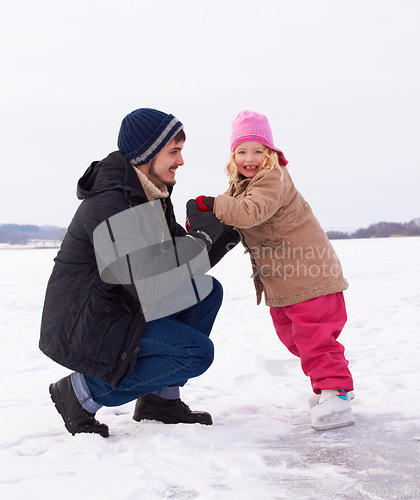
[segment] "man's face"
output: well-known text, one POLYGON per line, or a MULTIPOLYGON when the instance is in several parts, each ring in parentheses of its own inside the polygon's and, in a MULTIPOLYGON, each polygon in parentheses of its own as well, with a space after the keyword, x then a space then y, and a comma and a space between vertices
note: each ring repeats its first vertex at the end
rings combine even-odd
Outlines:
POLYGON ((177 143, 172 139, 153 160, 147 164, 138 167, 149 179, 157 187, 162 190, 166 187, 172 187, 176 184, 175 176, 178 166, 182 166, 184 163, 181 152, 183 148, 184 142, 182 141, 177 143))

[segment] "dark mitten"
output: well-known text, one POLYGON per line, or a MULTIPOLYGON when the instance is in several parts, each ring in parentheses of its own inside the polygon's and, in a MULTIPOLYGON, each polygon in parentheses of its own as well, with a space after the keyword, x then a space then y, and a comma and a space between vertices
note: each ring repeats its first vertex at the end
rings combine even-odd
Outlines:
POLYGON ((187 202, 187 215, 190 227, 190 234, 194 233, 202 239, 211 244, 219 237, 223 230, 222 223, 217 219, 213 213, 209 211, 205 212, 200 212, 198 208, 197 203, 193 198, 187 202))

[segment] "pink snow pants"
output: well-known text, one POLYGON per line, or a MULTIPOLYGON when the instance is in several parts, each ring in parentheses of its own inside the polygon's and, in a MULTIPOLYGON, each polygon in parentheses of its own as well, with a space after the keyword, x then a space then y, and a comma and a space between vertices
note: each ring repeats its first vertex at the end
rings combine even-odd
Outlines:
POLYGON ((290 352, 300 358, 302 368, 305 374, 310 377, 313 391, 318 394, 324 389, 340 389, 347 392, 353 390, 353 382, 344 353, 344 347, 337 340, 347 320, 346 310, 343 293, 339 292, 308 300, 294 305, 283 307, 270 307, 270 312, 277 335, 290 352))

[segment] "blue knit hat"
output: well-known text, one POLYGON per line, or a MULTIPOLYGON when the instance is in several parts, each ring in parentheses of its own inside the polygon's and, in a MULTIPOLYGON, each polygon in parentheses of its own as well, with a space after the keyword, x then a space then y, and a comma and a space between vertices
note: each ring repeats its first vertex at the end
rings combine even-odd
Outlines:
POLYGON ((141 108, 131 112, 123 119, 119 133, 118 140, 118 148, 132 164, 137 166, 145 164, 152 160, 163 148, 179 131, 183 129, 183 124, 176 118, 172 115, 154 109, 146 108, 141 108))

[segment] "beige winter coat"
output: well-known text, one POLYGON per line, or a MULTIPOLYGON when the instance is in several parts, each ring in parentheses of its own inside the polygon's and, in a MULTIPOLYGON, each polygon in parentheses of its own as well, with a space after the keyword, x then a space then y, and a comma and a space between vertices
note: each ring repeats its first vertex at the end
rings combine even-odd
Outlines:
POLYGON ((241 236, 242 242, 250 256, 253 269, 253 277, 259 305, 263 291, 267 306, 289 306, 316 297, 342 291, 349 287, 343 276, 340 263, 329 240, 308 204, 295 187, 287 168, 283 167, 283 173, 277 168, 270 171, 261 171, 250 180, 245 179, 235 188, 232 184, 227 191, 215 199, 214 208, 215 215, 226 224, 235 226, 241 236))

